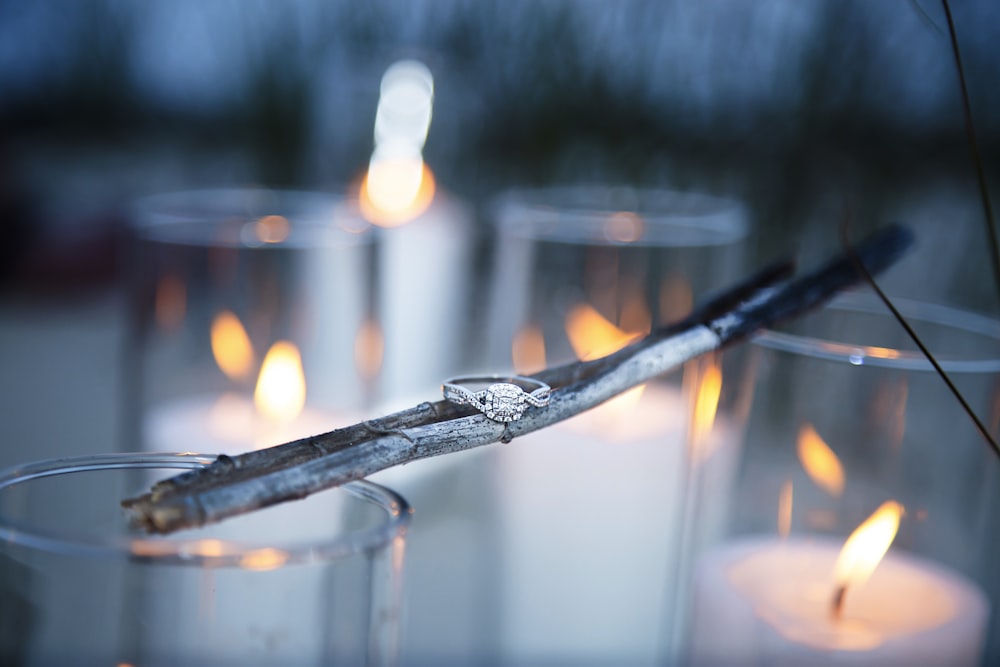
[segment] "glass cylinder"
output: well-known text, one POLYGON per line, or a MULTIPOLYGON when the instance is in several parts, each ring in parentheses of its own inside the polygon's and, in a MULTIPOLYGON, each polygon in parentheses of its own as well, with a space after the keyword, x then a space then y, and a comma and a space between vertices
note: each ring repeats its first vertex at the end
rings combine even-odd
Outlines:
MULTIPOLYGON (((736 403, 742 368, 735 354, 702 359, 568 421, 489 451, 501 532, 500 639, 515 661, 530 661, 558 655, 569 663, 599 659, 620 664, 653 664, 672 654, 675 638, 669 633, 679 591, 674 584, 687 568, 676 545, 690 532, 692 540, 716 529, 711 525, 693 526, 686 515, 687 496, 703 483, 724 493, 736 452, 740 430, 736 403)), ((516 191, 501 197, 494 208, 499 236, 486 357, 493 372, 509 369, 527 375, 548 365, 603 356, 646 334, 652 327, 682 319, 707 292, 729 285, 742 274, 748 231, 744 209, 737 202, 705 195, 624 187, 579 187, 516 191)))
MULTIPOLYGON (((696 665, 722 664, 736 660, 764 664, 931 664, 976 665, 984 655, 996 659, 996 631, 989 631, 989 607, 1000 589, 1000 578, 992 565, 1000 494, 997 458, 943 381, 880 301, 867 294, 848 294, 822 310, 759 336, 752 345, 756 380, 739 477, 731 496, 731 520, 725 537, 696 555, 689 660, 696 665)), ((896 304, 995 438, 1000 410, 1000 322, 934 305, 898 300, 896 304)))
POLYGON ((371 230, 352 207, 333 195, 249 188, 182 192, 153 196, 137 202, 127 254, 131 327, 126 373, 128 437, 147 451, 239 452, 330 430, 356 421, 356 413, 370 403, 382 352, 382 333, 373 312, 373 246, 371 230))
POLYGON ((116 454, 37 462, 0 472, 0 618, 0 655, 6 665, 261 665, 396 664, 401 579, 405 534, 411 512, 405 500, 390 490, 368 482, 354 483, 213 525, 165 536, 150 536, 129 525, 119 505, 123 499, 145 492, 153 481, 210 463, 211 457, 176 454, 116 454))

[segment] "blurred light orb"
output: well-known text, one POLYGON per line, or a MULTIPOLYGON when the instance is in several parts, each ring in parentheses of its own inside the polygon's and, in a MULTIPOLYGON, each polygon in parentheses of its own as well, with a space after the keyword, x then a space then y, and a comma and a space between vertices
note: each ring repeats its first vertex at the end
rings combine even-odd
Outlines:
POLYGON ((642 217, 632 212, 623 211, 614 213, 606 219, 604 232, 607 239, 612 242, 621 243, 632 243, 641 239, 644 232, 644 222, 642 217))
POLYGON ((412 157, 397 157, 373 158, 361 187, 359 203, 363 216, 374 224, 384 227, 393 227, 402 225, 423 213, 429 206, 434 197, 435 183, 432 173, 419 155, 412 157))
POLYGON ((379 102, 376 114, 375 129, 375 143, 377 148, 386 143, 405 143, 420 150, 425 143, 431 120, 433 100, 433 78, 428 68, 421 63, 412 60, 398 61, 387 69, 381 81, 379 102))
POLYGON ((433 200, 435 186, 433 176, 423 160, 422 151, 427 137, 432 114, 434 84, 432 75, 426 66, 414 60, 403 60, 391 65, 382 77, 374 131, 375 147, 359 193, 359 204, 364 217, 375 224, 385 227, 395 227, 406 223, 423 213, 433 200))

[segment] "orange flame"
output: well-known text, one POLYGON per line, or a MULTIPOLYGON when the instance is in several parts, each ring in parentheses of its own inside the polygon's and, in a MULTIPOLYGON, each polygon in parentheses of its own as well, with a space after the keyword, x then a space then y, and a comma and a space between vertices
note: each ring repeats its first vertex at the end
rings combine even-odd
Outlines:
POLYGON ((254 402, 258 412, 268 418, 282 422, 290 421, 300 414, 304 406, 306 398, 306 386, 300 353, 295 345, 287 341, 277 341, 270 349, 265 357, 254 393, 254 402))
POLYGON ((810 424, 804 424, 799 431, 797 447, 798 457, 808 475, 815 483, 833 496, 838 497, 842 494, 845 482, 844 470, 837 456, 810 424))
POLYGON ((603 357, 622 348, 637 338, 641 333, 623 331, 601 315, 598 311, 588 304, 579 304, 570 310, 566 319, 566 330, 571 345, 578 358, 585 361, 603 357))
POLYGON ((546 356, 544 336, 540 328, 535 325, 527 325, 515 334, 512 344, 512 353, 513 365, 517 373, 529 375, 545 368, 546 364, 546 356))
POLYGON ((693 452, 692 460, 703 460, 708 457, 712 450, 709 446, 709 439, 715 420, 721 395, 722 381, 722 373, 720 364, 713 358, 706 358, 703 363, 704 367, 698 375, 697 386, 690 429, 690 440, 693 452))
POLYGON ((433 200, 436 188, 433 173, 420 157, 392 157, 372 160, 360 187, 359 204, 363 216, 372 223, 384 227, 395 227, 400 226, 416 218, 428 208, 433 200))
POLYGON ((211 346, 215 360, 220 369, 231 379, 237 380, 245 378, 249 375, 254 357, 252 347, 247 333, 242 324, 235 314, 230 311, 226 310, 219 313, 212 322, 211 329, 211 346))
MULTIPOLYGON (((614 325, 590 305, 584 303, 573 307, 567 315, 566 322, 567 335, 576 355, 582 360, 591 360, 611 354, 629 344, 645 332, 627 332, 614 325)), ((640 385, 622 393, 606 402, 600 409, 607 414, 620 416, 639 402, 646 385, 640 385)), ((640 298, 636 297, 640 307, 644 308, 640 298)), ((645 320, 648 328, 648 314, 645 320)), ((633 315, 634 319, 642 319, 633 315)), ((632 304, 631 308, 638 308, 632 304)))
POLYGON ((896 535, 904 509, 902 505, 894 501, 886 501, 848 537, 836 562, 835 569, 835 578, 838 588, 862 585, 871 575, 888 550, 896 535))

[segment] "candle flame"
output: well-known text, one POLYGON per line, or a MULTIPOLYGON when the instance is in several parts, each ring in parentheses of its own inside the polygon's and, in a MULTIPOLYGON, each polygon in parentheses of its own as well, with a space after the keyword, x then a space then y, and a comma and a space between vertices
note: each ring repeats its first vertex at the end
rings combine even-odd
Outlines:
POLYGON ((306 384, 299 350, 293 343, 286 341, 277 341, 269 350, 264 360, 254 394, 254 403, 259 413, 270 419, 283 422, 290 421, 299 415, 304 407, 306 396, 306 384))
POLYGON ((427 209, 434 197, 435 185, 433 175, 422 159, 422 151, 427 138, 432 115, 434 88, 433 76, 427 67, 418 61, 404 60, 395 63, 387 69, 381 80, 379 101, 376 111, 374 138, 375 144, 368 170, 360 189, 359 204, 363 215, 374 224, 386 227, 395 227, 413 220, 427 209))
MULTIPOLYGON (((627 332, 616 326, 588 304, 582 303, 572 308, 566 316, 566 331, 571 345, 579 359, 588 360, 604 357, 624 347, 646 333, 641 331, 635 332, 627 332)), ((598 409, 609 419, 620 418, 636 405, 644 392, 645 385, 639 385, 607 401, 598 409)), ((645 321, 648 330, 649 322, 648 315, 645 321)))
POLYGON ((234 380, 239 380, 248 377, 253 363, 254 356, 251 344, 245 328, 235 314, 230 311, 226 310, 219 313, 214 319, 211 326, 211 346, 216 363, 226 376, 234 380))
POLYGON ((604 357, 624 347, 640 336, 644 332, 626 332, 616 326, 587 303, 575 305, 566 316, 566 330, 571 345, 578 358, 585 361, 604 357))
POLYGON ((364 217, 371 222, 382 227, 395 227, 400 226, 416 218, 428 208, 433 200, 436 188, 434 175, 418 154, 413 157, 385 157, 373 156, 367 173, 362 182, 359 195, 359 206, 364 217))
POLYGON ((546 354, 544 336, 539 326, 529 324, 516 333, 512 342, 512 358, 515 371, 519 374, 529 375, 546 368, 546 354))
POLYGON ((844 470, 838 457, 811 425, 805 424, 800 428, 797 445, 798 457, 808 475, 815 483, 833 496, 838 497, 842 494, 845 482, 844 470))
POLYGON ((888 550, 896 535, 904 509, 902 505, 894 501, 886 501, 848 537, 836 562, 835 569, 835 578, 838 590, 863 584, 871 575, 888 550))
POLYGON ((721 395, 722 381, 722 374, 721 367, 717 360, 711 357, 706 357, 700 363, 700 371, 695 373, 697 387, 695 396, 689 435, 692 462, 704 461, 712 452, 713 448, 709 436, 713 428, 721 395))

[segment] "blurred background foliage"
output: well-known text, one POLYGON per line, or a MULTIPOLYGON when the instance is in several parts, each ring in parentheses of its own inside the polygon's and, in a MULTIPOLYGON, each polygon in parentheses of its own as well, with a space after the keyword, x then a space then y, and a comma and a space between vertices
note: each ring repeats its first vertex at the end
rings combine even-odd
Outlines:
MULTIPOLYGON (((435 73, 435 108, 425 156, 444 188, 484 212, 491 196, 513 185, 579 182, 614 182, 699 190, 739 197, 749 204, 760 257, 791 251, 824 256, 837 241, 837 226, 849 209, 856 234, 892 219, 906 219, 922 233, 924 271, 892 283, 902 293, 989 311, 996 310, 982 211, 964 127, 958 80, 942 6, 929 0, 895 0, 875 3, 832 0, 672 0, 576 1, 422 0, 403 2, 128 0, 0 0, 0 220, 3 237, 0 277, 17 288, 74 286, 114 274, 109 248, 132 197, 160 190, 251 183, 338 191, 358 179, 370 156, 379 77, 388 65, 404 56, 420 59, 435 73)), ((1000 58, 994 44, 1000 6, 989 0, 955 1, 955 19, 988 176, 998 172, 1000 58)))

